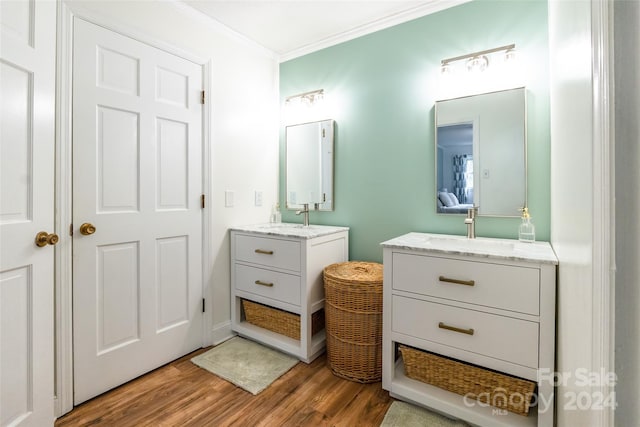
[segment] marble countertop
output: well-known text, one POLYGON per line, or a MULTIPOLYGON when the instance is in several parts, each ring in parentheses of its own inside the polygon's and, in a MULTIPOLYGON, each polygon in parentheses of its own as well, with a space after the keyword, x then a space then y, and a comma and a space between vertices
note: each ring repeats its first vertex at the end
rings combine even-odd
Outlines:
POLYGON ((231 227, 230 230, 275 236, 286 237, 292 237, 306 239, 310 239, 349 230, 349 227, 320 225, 310 225, 306 227, 301 224, 295 223, 266 223, 231 227))
POLYGON ((528 243, 509 239, 483 238, 469 239, 465 236, 434 234, 412 232, 381 243, 384 248, 391 248, 422 251, 456 255, 465 255, 504 260, 523 261, 531 261, 541 263, 558 264, 557 258, 549 242, 536 242, 528 243))

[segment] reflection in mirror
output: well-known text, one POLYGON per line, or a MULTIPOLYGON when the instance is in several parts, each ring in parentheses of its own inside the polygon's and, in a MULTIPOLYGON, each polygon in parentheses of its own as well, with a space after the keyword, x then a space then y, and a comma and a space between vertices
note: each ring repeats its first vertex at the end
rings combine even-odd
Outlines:
POLYGON ((288 209, 301 209, 303 204, 308 204, 310 209, 333 211, 333 159, 334 137, 334 120, 325 120, 316 122, 287 126, 285 139, 286 149, 286 204, 288 209))
POLYGON ((473 148, 473 122, 437 126, 437 153, 438 157, 437 178, 438 195, 437 200, 438 211, 442 213, 466 213, 469 208, 473 207, 474 197, 473 148))
POLYGON ((519 208, 526 206, 526 125, 525 88, 514 89, 436 102, 436 204, 438 213, 466 213, 469 207, 478 206, 478 214, 486 216, 519 216, 519 208))

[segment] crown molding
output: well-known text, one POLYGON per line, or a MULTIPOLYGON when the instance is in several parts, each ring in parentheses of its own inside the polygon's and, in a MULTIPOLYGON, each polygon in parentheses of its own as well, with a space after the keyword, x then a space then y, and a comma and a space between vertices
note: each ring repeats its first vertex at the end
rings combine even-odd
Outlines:
POLYGON ((369 34, 400 24, 444 10, 453 7, 472 1, 473 0, 434 0, 423 5, 404 11, 383 18, 335 35, 330 36, 318 41, 282 54, 278 58, 280 63, 335 45, 369 34))
POLYGON ((257 52, 266 56, 271 59, 278 60, 280 55, 273 51, 227 26, 218 20, 204 13, 197 9, 192 7, 180 0, 167 0, 167 3, 173 5, 174 8, 192 19, 205 24, 220 34, 225 36, 247 47, 251 48, 257 52))

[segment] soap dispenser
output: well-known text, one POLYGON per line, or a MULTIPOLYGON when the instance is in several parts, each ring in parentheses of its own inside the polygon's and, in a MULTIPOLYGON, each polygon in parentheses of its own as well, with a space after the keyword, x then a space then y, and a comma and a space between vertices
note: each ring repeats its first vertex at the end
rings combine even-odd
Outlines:
POLYGON ((281 223, 281 213, 279 209, 279 203, 277 203, 273 205, 270 218, 270 222, 273 223, 281 223))
POLYGON ((535 225, 531 222, 531 218, 527 207, 526 206, 520 209, 522 212, 521 223, 519 227, 519 240, 523 242, 535 242, 535 225))
POLYGON ((279 205, 279 203, 276 203, 275 208, 275 222, 277 223, 281 223, 282 221, 282 217, 279 205))

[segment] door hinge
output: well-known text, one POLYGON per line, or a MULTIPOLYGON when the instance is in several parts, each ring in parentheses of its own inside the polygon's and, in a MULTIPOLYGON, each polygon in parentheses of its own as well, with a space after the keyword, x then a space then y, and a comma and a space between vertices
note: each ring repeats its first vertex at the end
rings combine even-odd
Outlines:
POLYGON ((205 105, 205 91, 203 91, 205 90, 201 91, 201 104, 205 105))
POLYGON ((322 129, 322 138, 325 138, 326 136, 326 130, 324 129, 322 129))
POLYGON ((203 193, 201 196, 201 208, 204 209, 205 207, 205 196, 203 193))
POLYGON ((203 297, 202 302, 202 311, 204 314, 205 310, 205 300, 203 297))
POLYGON ((69 231, 69 236, 73 236, 73 224, 70 224, 69 231))

